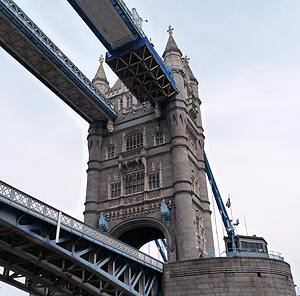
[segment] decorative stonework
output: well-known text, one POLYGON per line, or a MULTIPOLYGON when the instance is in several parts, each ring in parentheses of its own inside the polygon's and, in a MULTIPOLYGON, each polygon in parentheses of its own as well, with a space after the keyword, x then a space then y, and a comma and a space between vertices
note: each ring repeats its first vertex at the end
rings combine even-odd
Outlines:
POLYGON ((194 214, 194 224, 195 232, 196 246, 199 251, 199 257, 202 258, 207 256, 206 243, 205 235, 205 231, 203 222, 203 218, 199 210, 194 208, 193 212, 194 214))
POLYGON ((156 190, 156 191, 148 193, 147 198, 147 199, 151 200, 150 199, 160 198, 161 196, 161 192, 160 190, 156 190))
MULTIPOLYGON (((162 200, 153 203, 130 207, 124 207, 120 209, 113 209, 109 210, 104 213, 108 218, 110 220, 115 220, 127 218, 142 215, 147 215, 155 212, 160 211, 161 204, 162 200)), ((166 201, 170 209, 174 206, 174 202, 173 204, 171 200, 167 200, 169 201, 166 201)))
POLYGON ((127 107, 123 107, 122 111, 122 115, 124 119, 127 115, 131 114, 135 115, 137 112, 141 111, 146 112, 147 106, 148 106, 147 102, 144 102, 140 104, 134 104, 133 106, 127 107))
POLYGON ((144 171, 146 167, 146 149, 143 147, 141 147, 136 149, 120 153, 119 156, 119 167, 120 171, 124 174, 135 171, 142 170, 144 171))
POLYGON ((111 208, 117 207, 121 205, 122 205, 122 201, 120 198, 119 200, 109 201, 108 203, 108 207, 111 208))
POLYGON ((144 194, 141 195, 129 197, 124 198, 124 203, 125 205, 132 204, 140 202, 144 200, 144 194))
POLYGON ((114 130, 114 126, 113 122, 111 118, 108 119, 107 127, 108 133, 112 133, 114 130))

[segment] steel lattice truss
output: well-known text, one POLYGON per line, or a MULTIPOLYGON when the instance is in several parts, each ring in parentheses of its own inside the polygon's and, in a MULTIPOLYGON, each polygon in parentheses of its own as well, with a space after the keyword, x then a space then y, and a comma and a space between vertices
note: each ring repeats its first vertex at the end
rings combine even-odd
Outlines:
POLYGON ((147 38, 146 36, 144 38, 126 45, 126 46, 106 55, 106 62, 126 86, 140 102, 149 101, 162 101, 178 91, 177 87, 170 73, 167 72, 166 68, 160 58, 147 38))
POLYGON ((103 120, 116 117, 116 113, 111 103, 89 80, 58 48, 33 22, 12 0, 0 0, 0 45, 11 55, 72 108, 86 120, 90 122, 97 120, 103 120))
POLYGON ((59 215, 57 210, 15 189, 0 181, 0 267, 0 280, 17 287, 34 295, 110 295, 115 296, 130 295, 156 295, 160 289, 160 278, 163 271, 161 263, 121 242, 100 232, 65 214, 61 214, 61 228, 59 240, 56 236, 57 226, 50 221, 56 220, 59 215))

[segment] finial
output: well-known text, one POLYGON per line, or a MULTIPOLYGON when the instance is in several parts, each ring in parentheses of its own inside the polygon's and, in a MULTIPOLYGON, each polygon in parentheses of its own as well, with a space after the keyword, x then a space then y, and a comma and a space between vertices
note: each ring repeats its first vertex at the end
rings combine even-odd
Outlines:
POLYGON ((104 60, 104 58, 102 54, 99 59, 100 64, 102 65, 104 60))
POLYGON ((167 32, 170 34, 168 35, 172 35, 172 31, 175 29, 171 27, 173 26, 169 25, 167 32))
POLYGON ((189 64, 189 61, 190 59, 186 54, 184 58, 183 58, 186 63, 189 64))

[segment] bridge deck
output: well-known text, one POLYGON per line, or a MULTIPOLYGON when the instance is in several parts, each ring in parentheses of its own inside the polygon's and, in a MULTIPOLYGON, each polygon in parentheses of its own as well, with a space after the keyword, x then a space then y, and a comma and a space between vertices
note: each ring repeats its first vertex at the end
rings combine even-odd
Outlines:
POLYGON ((0 181, 0 263, 2 272, 0 279, 23 290, 39 295, 48 295, 55 292, 64 295, 98 295, 103 292, 112 295, 155 295, 160 289, 160 277, 163 270, 163 264, 114 238, 77 220, 42 202, 0 181), (20 283, 20 278, 24 278, 26 280, 20 283), (57 237, 57 228, 61 230, 57 237))
POLYGON ((0 45, 11 55, 72 108, 86 120, 90 122, 97 120, 103 120, 116 117, 116 113, 111 103, 73 63, 59 49, 12 0, 0 0, 0 45))

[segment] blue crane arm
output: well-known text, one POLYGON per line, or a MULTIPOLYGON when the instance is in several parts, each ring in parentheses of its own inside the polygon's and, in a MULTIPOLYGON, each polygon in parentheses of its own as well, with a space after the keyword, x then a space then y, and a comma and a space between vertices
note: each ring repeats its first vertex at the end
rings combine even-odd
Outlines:
POLYGON ((204 152, 204 156, 205 166, 207 173, 208 178, 211 185, 214 197, 220 213, 222 218, 222 220, 228 235, 231 236, 234 234, 234 228, 230 220, 223 202, 220 194, 215 180, 208 161, 205 151, 204 152))

